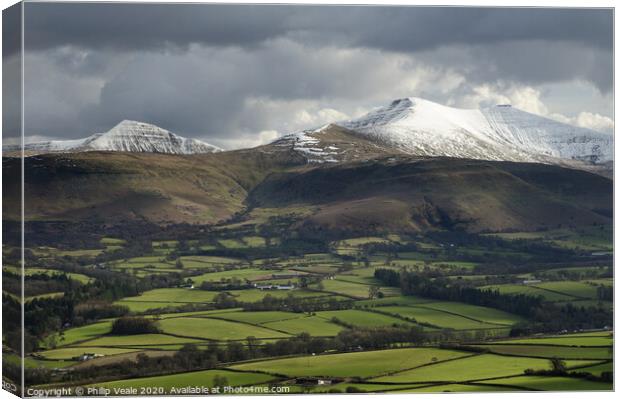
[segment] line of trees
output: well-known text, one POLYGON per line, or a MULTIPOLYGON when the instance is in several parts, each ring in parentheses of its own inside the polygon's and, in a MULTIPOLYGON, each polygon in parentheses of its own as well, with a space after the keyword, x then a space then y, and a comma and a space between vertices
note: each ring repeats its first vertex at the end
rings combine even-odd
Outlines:
POLYGON ((277 298, 267 294, 262 300, 251 303, 238 303, 245 311, 250 311, 284 310, 299 313, 306 312, 312 312, 328 310, 341 310, 354 308, 354 300, 338 300, 334 298, 329 298, 325 300, 318 300, 315 298, 306 298, 295 296, 291 294, 283 298, 277 298))
POLYGON ((494 308, 525 317, 529 321, 516 324, 511 331, 512 336, 533 334, 539 332, 551 332, 564 330, 593 329, 609 327, 613 324, 613 312, 603 306, 581 306, 568 303, 561 306, 543 301, 543 297, 520 294, 501 294, 498 290, 484 289, 483 290, 455 284, 451 284, 450 280, 445 278, 432 278, 405 270, 385 269, 381 268, 376 270, 374 276, 385 284, 391 286, 400 287, 405 295, 414 295, 436 299, 465 303, 494 308))
POLYGON ((143 334, 158 333, 161 331, 153 320, 142 317, 121 317, 116 319, 112 325, 111 334, 114 335, 130 335, 143 334))
POLYGON ((495 290, 487 289, 483 290, 449 283, 449 279, 437 278, 432 279, 420 274, 406 271, 380 268, 375 270, 374 277, 390 286, 399 287, 405 295, 416 295, 435 299, 459 302, 464 302, 470 304, 490 307, 526 317, 532 317, 535 313, 535 309, 541 306, 543 298, 519 294, 515 295, 504 295, 495 290))

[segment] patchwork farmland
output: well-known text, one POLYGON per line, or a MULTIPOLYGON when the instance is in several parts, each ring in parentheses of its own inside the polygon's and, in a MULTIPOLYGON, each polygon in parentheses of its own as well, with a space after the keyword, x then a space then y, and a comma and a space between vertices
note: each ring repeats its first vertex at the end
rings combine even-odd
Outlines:
MULTIPOLYGON (((263 387, 263 393, 374 392, 391 393, 558 390, 610 390, 613 365, 613 331, 603 320, 614 305, 608 292, 614 285, 608 260, 561 246, 555 234, 551 248, 564 256, 559 263, 527 251, 531 235, 494 235, 453 249, 441 235, 433 239, 403 234, 336 240, 314 247, 293 246, 282 237, 263 237, 246 227, 222 226, 207 240, 156 239, 137 254, 127 239, 109 236, 100 239, 101 247, 67 251, 48 247, 31 249, 45 256, 48 263, 25 268, 26 279, 52 279, 51 292, 33 292, 27 303, 35 304, 62 299, 69 287, 87 292, 101 289, 103 281, 117 281, 109 288, 107 301, 87 301, 77 307, 81 318, 45 333, 33 341, 25 364, 39 375, 32 385, 42 387, 59 385, 102 387, 107 389, 158 386, 162 393, 178 393, 185 387, 198 384, 207 387, 263 387), (567 307, 597 315, 597 326, 581 321, 540 329, 540 316, 517 307, 521 300, 546 313, 567 307), (526 259, 535 266, 506 273, 490 260, 500 256, 508 264, 520 265, 526 259), (484 242, 494 243, 485 249, 484 242)), ((2 267, 5 275, 19 274, 19 268, 9 262, 2 267)), ((15 354, 5 352, 5 364, 15 364, 20 360, 15 354)))

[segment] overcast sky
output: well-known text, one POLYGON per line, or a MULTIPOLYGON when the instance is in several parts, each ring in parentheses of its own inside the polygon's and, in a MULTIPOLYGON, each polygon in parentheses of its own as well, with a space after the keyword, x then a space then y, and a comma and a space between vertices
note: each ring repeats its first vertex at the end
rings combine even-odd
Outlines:
MULTIPOLYGON (((613 128, 612 65, 612 11, 604 10, 379 7, 117 4, 65 4, 27 3, 25 7, 25 132, 34 137, 77 138, 108 130, 124 118, 152 123, 187 137, 195 137, 228 149, 257 145, 283 134, 357 116, 397 98, 416 96, 459 107, 474 108, 504 103, 573 124, 607 132, 613 128)), ((7 50, 3 65, 17 64, 17 53, 7 50)))

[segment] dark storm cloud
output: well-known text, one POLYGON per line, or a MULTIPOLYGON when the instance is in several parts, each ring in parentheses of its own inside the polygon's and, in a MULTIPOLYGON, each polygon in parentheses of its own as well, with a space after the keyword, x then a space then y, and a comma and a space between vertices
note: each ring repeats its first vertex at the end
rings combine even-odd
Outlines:
POLYGON ((172 46, 184 47, 192 43, 251 46, 276 37, 292 36, 302 40, 402 51, 417 51, 449 44, 492 43, 513 40, 548 40, 573 41, 597 47, 611 49, 612 12, 602 9, 476 8, 381 7, 365 6, 317 6, 160 4, 81 4, 26 3, 25 20, 27 28, 26 41, 28 49, 42 49, 69 44, 89 48, 112 48, 122 50, 150 49, 172 46))
POLYGON ((13 52, 17 52, 21 47, 21 6, 18 4, 10 7, 3 11, 2 42, 3 47, 2 94, 3 99, 2 104, 2 132, 3 139, 11 138, 15 138, 19 136, 21 125, 20 111, 21 107, 21 63, 18 57, 8 57, 13 52))
POLYGON ((2 35, 2 47, 3 59, 18 51, 21 47, 21 5, 18 3, 4 10, 2 16, 3 20, 2 35))
POLYGON ((269 7, 185 4, 126 4, 120 3, 86 4, 32 3, 26 5, 26 41, 28 49, 43 49, 66 45, 72 45, 94 49, 145 50, 173 46, 185 47, 192 43, 199 43, 225 45, 252 45, 285 32, 284 24, 289 11, 288 7, 269 7))
MULTIPOLYGON (((87 4, 27 3, 25 11, 26 131, 30 134, 75 138, 109 129, 124 118, 154 123, 180 134, 228 144, 252 136, 271 137, 274 130, 283 133, 351 116, 397 97, 417 95, 438 101, 478 106, 468 102, 486 90, 536 94, 538 89, 519 91, 525 87, 579 80, 597 88, 602 99, 612 87, 612 12, 601 9, 362 7, 358 6, 284 6, 91 3, 87 4)), ((485 101, 494 102, 501 93, 489 92, 485 101)))
POLYGON ((479 80, 487 79, 492 76, 515 80, 525 83, 540 83, 576 79, 589 81, 597 87, 601 92, 609 92, 612 87, 612 81, 613 53, 609 49, 580 46, 575 46, 563 41, 555 42, 536 40, 515 42, 478 47, 472 50, 471 55, 481 60, 489 60, 488 64, 479 67, 476 75, 479 80))

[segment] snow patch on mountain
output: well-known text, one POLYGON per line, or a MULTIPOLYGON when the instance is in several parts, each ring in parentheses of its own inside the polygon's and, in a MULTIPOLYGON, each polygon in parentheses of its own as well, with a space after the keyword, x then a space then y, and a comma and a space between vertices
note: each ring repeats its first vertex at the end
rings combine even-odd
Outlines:
POLYGON ((338 147, 330 146, 321 147, 321 141, 317 135, 327 130, 332 125, 328 124, 316 129, 304 130, 304 131, 292 133, 284 136, 271 143, 277 146, 290 147, 295 151, 301 154, 311 163, 334 163, 339 161, 333 157, 338 154, 338 147))

